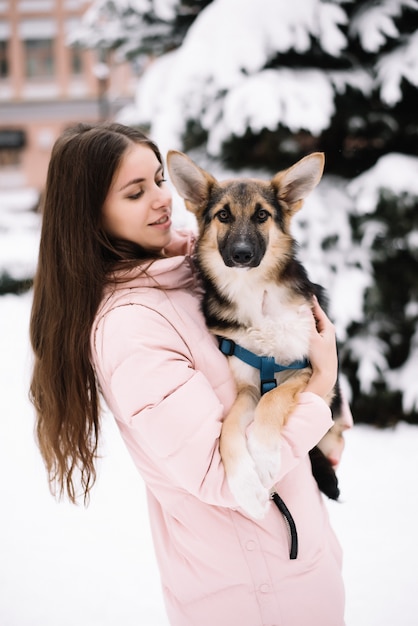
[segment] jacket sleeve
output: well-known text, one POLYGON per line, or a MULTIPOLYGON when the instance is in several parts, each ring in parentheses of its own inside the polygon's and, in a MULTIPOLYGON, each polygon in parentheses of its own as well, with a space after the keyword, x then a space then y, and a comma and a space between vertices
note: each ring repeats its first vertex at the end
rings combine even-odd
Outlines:
MULTIPOLYGON (((121 306, 110 311, 99 321, 95 339, 96 362, 101 388, 105 399, 118 421, 122 422, 124 431, 134 442, 138 454, 149 462, 150 468, 142 467, 141 474, 150 487, 149 478, 164 482, 190 493, 209 503, 230 507, 236 506, 228 487, 219 452, 219 438, 224 408, 203 373, 195 369, 191 351, 181 336, 168 319, 154 310, 139 304, 121 306)), ((133 459, 138 463, 138 457, 133 459)))
MULTIPOLYGON (((128 430, 135 443, 152 465, 154 474, 158 472, 162 481, 194 495, 207 503, 236 508, 236 503, 228 488, 219 450, 219 438, 225 409, 203 372, 196 370, 190 349, 178 332, 164 316, 141 305, 134 304, 121 306, 112 310, 100 320, 96 337, 97 364, 103 394, 111 409, 128 430)), ((328 407, 317 395, 306 393, 289 421, 284 434, 282 470, 289 471, 313 447, 332 424, 328 407)), ((146 470, 142 475, 147 482, 146 470)))
POLYGON ((305 392, 300 394, 298 405, 295 410, 291 415, 282 431, 281 438, 281 465, 279 474, 276 480, 277 483, 306 456, 309 452, 321 439, 333 425, 331 410, 321 397, 311 392, 305 392))

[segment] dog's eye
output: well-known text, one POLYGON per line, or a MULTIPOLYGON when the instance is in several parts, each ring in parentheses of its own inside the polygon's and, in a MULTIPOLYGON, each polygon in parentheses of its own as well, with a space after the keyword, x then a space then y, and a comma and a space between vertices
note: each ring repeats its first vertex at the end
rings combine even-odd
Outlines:
POLYGON ((267 210, 261 208, 259 209, 258 209, 255 216, 257 221, 260 223, 261 223, 265 222, 268 218, 270 214, 269 213, 267 210))
POLYGON ((230 221, 231 217, 230 211, 228 209, 224 208, 217 212, 216 216, 218 220, 222 223, 226 223, 230 221))

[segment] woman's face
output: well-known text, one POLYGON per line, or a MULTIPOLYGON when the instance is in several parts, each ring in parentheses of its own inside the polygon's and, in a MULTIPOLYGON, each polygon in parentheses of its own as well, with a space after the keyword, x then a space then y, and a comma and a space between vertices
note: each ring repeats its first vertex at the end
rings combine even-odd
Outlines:
POLYGON ((113 238, 131 241, 152 252, 159 252, 169 243, 171 236, 171 219, 172 203, 171 194, 166 184, 163 173, 163 167, 150 147, 143 144, 132 144, 126 151, 116 172, 102 209, 104 230, 113 238))

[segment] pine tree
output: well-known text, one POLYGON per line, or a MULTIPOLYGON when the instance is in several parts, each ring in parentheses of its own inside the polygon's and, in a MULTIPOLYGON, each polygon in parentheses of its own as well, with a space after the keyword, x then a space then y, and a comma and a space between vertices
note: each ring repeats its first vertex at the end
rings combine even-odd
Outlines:
POLYGON ((96 0, 84 16, 82 27, 73 33, 70 40, 72 44, 109 51, 116 51, 118 60, 134 60, 144 55, 156 57, 180 46, 187 31, 198 14, 212 0, 169 0, 165 2, 158 2, 154 0, 96 0))
POLYGON ((341 367, 352 391, 351 403, 356 421, 390 424, 402 418, 418 423, 418 387, 414 379, 418 364, 418 281, 417 277, 418 133, 418 0, 257 0, 214 0, 210 2, 143 2, 144 11, 135 0, 101 1, 98 6, 122 12, 126 21, 134 7, 141 25, 136 45, 130 28, 111 45, 128 55, 140 52, 154 55, 169 51, 152 64, 139 83, 140 97, 137 104, 137 122, 148 126, 160 146, 187 150, 200 149, 200 158, 210 157, 233 169, 262 167, 274 172, 316 149, 326 152, 326 175, 321 186, 323 203, 311 211, 302 212, 297 227, 303 259, 317 274, 330 293, 334 316, 341 341, 341 367), (192 9, 180 26, 180 9, 192 9), (156 9, 167 11, 163 19, 156 9))
MULTIPOLYGON (((352 322, 347 329, 348 340, 342 350, 341 366, 348 375, 353 393, 353 408, 359 421, 390 425, 401 419, 418 423, 418 392, 416 382, 416 375, 418 364, 418 238, 418 159, 398 154, 388 154, 381 158, 376 166, 362 176, 367 177, 374 171, 379 184, 375 190, 376 198, 366 211, 354 207, 351 214, 353 244, 362 247, 367 243, 371 280, 363 294, 363 314, 361 320, 352 322), (398 184, 401 169, 405 172, 409 187, 398 184)), ((355 188, 363 177, 359 177, 351 183, 355 188)), ((370 194, 370 187, 366 186, 366 194, 370 194)))

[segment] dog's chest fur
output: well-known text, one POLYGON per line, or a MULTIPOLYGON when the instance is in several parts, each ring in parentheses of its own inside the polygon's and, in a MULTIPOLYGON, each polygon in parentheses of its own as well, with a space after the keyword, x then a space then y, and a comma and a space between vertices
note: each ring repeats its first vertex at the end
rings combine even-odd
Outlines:
MULTIPOLYGON (((240 269, 231 271, 231 280, 222 287, 222 294, 231 304, 231 316, 240 326, 218 327, 211 327, 212 331, 233 340, 238 344, 260 356, 271 356, 284 365, 308 356, 309 338, 312 321, 309 305, 302 295, 296 295, 286 286, 260 281, 260 276, 250 280, 250 271, 240 269)), ((206 296, 210 300, 211 296, 210 291, 206 296)))

